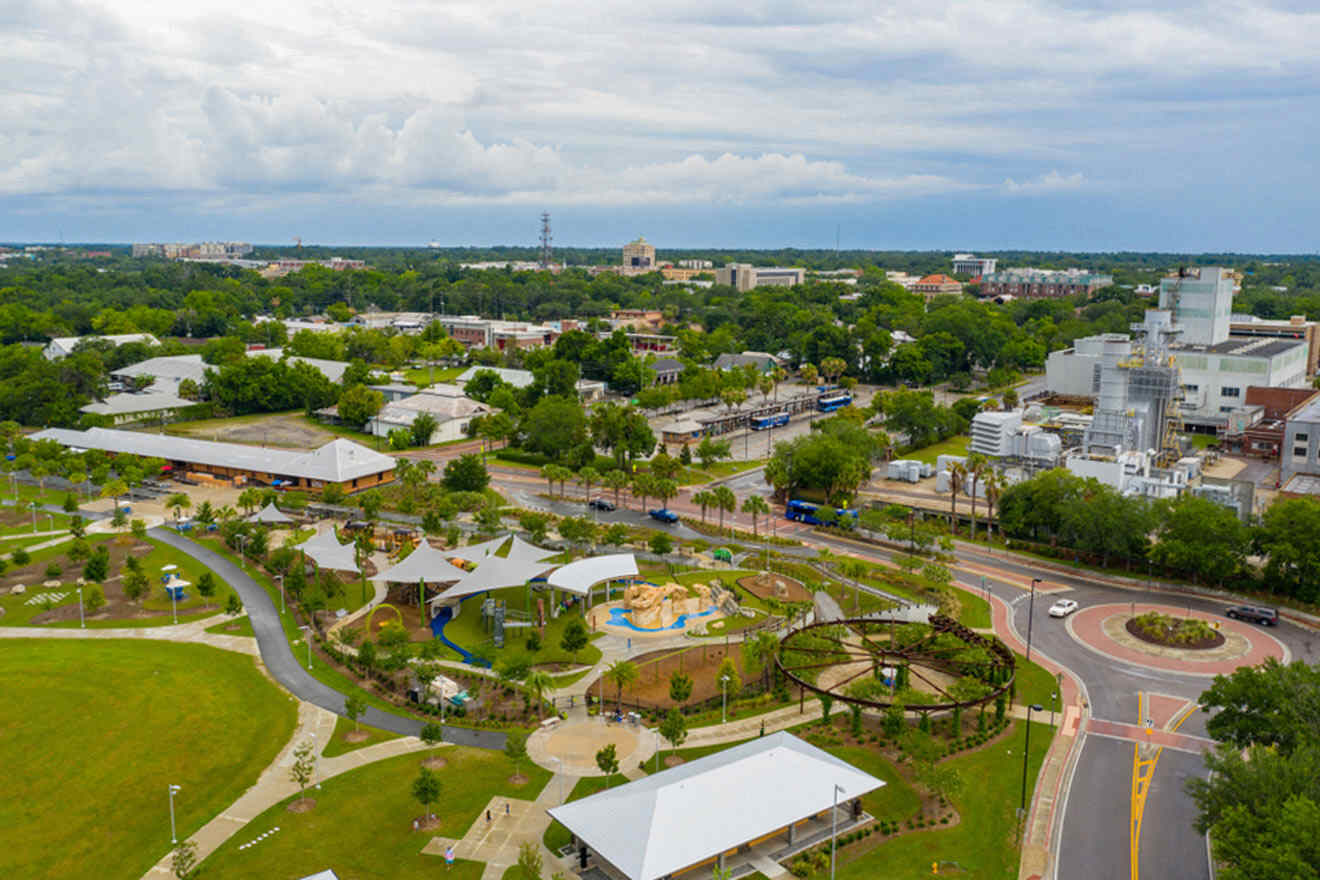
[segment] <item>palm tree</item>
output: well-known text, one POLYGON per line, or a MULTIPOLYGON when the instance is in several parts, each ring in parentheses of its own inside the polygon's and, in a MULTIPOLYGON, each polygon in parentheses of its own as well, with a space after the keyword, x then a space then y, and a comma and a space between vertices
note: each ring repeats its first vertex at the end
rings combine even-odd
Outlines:
POLYGON ((708 507, 714 506, 715 500, 713 493, 707 490, 703 490, 693 494, 691 497, 692 502, 699 505, 701 509, 701 519, 703 524, 705 524, 708 507))
POLYGON ((260 493, 255 487, 249 487, 241 492, 237 500, 239 507, 243 509, 246 514, 250 514, 260 503, 260 493))
POLYGON ((779 648, 779 641, 774 634, 765 629, 743 640, 743 655, 750 661, 749 665, 761 668, 764 687, 769 690, 769 677, 774 658, 779 648))
POLYGON ((713 494, 715 505, 720 512, 719 523, 719 527, 722 531, 725 512, 733 512, 737 506, 737 500, 733 491, 726 486, 719 486, 714 490, 713 494))
POLYGON ((639 473, 634 478, 632 482, 631 489, 635 497, 639 498, 641 502, 641 510, 645 511, 647 506, 646 503, 647 498, 653 494, 656 482, 653 476, 648 473, 639 473))
POLYGON ((617 508, 619 502, 620 492, 623 488, 627 487, 630 481, 627 474, 623 471, 619 469, 611 469, 602 476, 602 484, 606 487, 613 490, 614 496, 614 503, 617 508))
POLYGON ((165 503, 166 508, 173 511, 177 522, 181 517, 181 510, 191 509, 191 500, 187 494, 182 492, 172 494, 168 497, 165 503))
POLYGON ((543 696, 546 691, 553 689, 554 683, 550 675, 544 671, 533 669, 525 678, 524 683, 535 695, 538 719, 541 719, 542 711, 543 696))
POLYGON ((777 391, 778 385, 785 381, 788 377, 787 371, 781 366, 776 366, 767 374, 773 384, 774 398, 777 403, 777 391))
POLYGON ((101 497, 111 497, 114 499, 116 510, 119 506, 119 499, 129 491, 126 481, 119 478, 117 478, 106 483, 102 488, 101 493, 101 497))
POLYGON ((819 373, 818 368, 809 363, 804 363, 799 369, 799 373, 804 382, 810 385, 815 385, 819 377, 819 373))
POLYGON ((987 513, 987 541, 993 541, 993 531, 994 509, 1005 486, 1005 479, 998 473, 991 471, 984 479, 986 497, 987 513))
POLYGON ((966 467, 970 477, 971 527, 970 535, 972 540, 976 540, 976 517, 977 487, 983 480, 989 468, 989 463, 985 456, 978 453, 971 453, 966 462, 966 467))
POLYGON ((741 512, 751 514, 753 521, 754 536, 759 538, 758 521, 760 515, 769 514, 770 510, 769 506, 762 496, 753 494, 748 496, 744 501, 741 507, 741 512))
POLYGON ((540 471, 541 477, 547 480, 548 486, 548 494, 553 495, 554 484, 557 478, 557 465, 551 463, 543 466, 540 471))
POLYGON ((622 691, 624 687, 632 684, 639 678, 639 671, 635 664, 627 660, 614 661, 604 673, 604 677, 616 685, 617 689, 617 710, 621 712, 622 691))
POLYGON ((667 507, 668 502, 679 494, 678 484, 676 480, 670 479, 662 478, 653 480, 651 487, 653 493, 660 501, 662 507, 667 507))
POLYGON ((593 466, 585 466, 580 468, 577 475, 577 479, 583 486, 585 500, 590 500, 590 489, 593 483, 599 482, 600 476, 599 472, 593 466))
POLYGON ((847 368, 847 362, 838 357, 828 357, 823 359, 820 366, 820 370, 825 376, 828 382, 833 383, 847 368))
POLYGON ((967 469, 963 463, 953 463, 949 470, 949 487, 951 499, 951 507, 950 526, 952 534, 957 534, 956 503, 957 496, 963 489, 965 480, 967 476, 967 469))

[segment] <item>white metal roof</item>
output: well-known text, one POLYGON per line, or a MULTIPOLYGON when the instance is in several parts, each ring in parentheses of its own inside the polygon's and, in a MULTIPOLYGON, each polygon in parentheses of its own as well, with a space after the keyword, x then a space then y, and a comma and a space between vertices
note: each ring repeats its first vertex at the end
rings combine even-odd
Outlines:
POLYGON ((289 517, 277 508, 273 501, 271 502, 248 518, 250 522, 263 523, 290 523, 294 520, 289 517))
POLYGON ((338 483, 393 470, 395 463, 393 458, 340 437, 315 450, 307 451, 268 448, 187 438, 168 435, 95 428, 84 431, 53 428, 34 433, 33 439, 50 439, 69 447, 160 458, 173 461, 338 483))
POLYGON ((422 581, 433 583, 440 582, 458 581, 467 576, 467 572, 451 564, 447 558, 453 554, 435 549, 424 538, 406 559, 383 572, 377 574, 372 580, 394 582, 415 583, 422 581))
POLYGON ((555 566, 551 563, 538 562, 493 556, 489 556, 478 564, 477 568, 465 576, 441 595, 441 599, 450 599, 495 589, 521 586, 555 566))
POLYGON ((834 785, 845 791, 837 797, 840 804, 881 787, 886 783, 784 731, 738 745, 662 772, 546 811, 631 880, 653 880, 679 871, 830 808, 835 801, 834 785))
POLYGON ((178 409, 193 406, 195 402, 181 397, 168 391, 153 391, 144 393, 117 393, 109 395, 102 401, 84 405, 80 411, 100 415, 120 415, 178 409))
POLYGON ((340 544, 332 527, 315 535, 298 548, 314 561, 318 567, 338 571, 360 572, 355 556, 352 544, 340 544))
POLYGON ((116 347, 128 343, 141 342, 152 346, 160 344, 156 337, 148 333, 134 333, 132 334, 92 335, 83 337, 55 337, 50 340, 46 349, 48 354, 62 356, 72 353, 73 349, 81 342, 85 340, 102 340, 110 342, 116 347))
POLYGON ((130 377, 149 376, 178 383, 184 379, 190 379, 199 384, 205 380, 204 373, 208 366, 203 362, 200 354, 155 357, 114 370, 111 375, 115 377, 130 377))
POLYGON ((563 566, 551 574, 547 579, 550 586, 585 595, 592 585, 607 580, 638 575, 638 570, 634 555, 629 553, 592 557, 579 560, 563 566))

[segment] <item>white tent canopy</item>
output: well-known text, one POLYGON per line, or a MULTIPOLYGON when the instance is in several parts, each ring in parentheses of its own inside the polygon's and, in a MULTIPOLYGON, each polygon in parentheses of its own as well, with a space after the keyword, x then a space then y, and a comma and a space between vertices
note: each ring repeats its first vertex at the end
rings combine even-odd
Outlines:
POLYGON ((634 555, 629 553, 586 558, 564 565, 550 575, 547 580, 551 586, 578 594, 587 594, 592 586, 598 583, 612 579, 636 576, 638 571, 634 555))
POLYGON ((291 523, 295 521, 280 511, 276 506, 274 502, 271 502, 251 516, 248 521, 253 522, 270 524, 279 523, 291 523))
POLYGON ((524 541, 514 534, 507 558, 521 562, 540 562, 557 554, 560 551, 548 550, 536 546, 524 541))
POLYGON ((653 880, 670 875, 833 808, 836 785, 842 788, 839 805, 883 786, 884 782, 786 732, 778 732, 687 763, 674 768, 546 811, 629 880, 653 880))
POLYGON ((521 586, 555 566, 544 562, 532 562, 492 556, 479 564, 476 570, 468 574, 461 580, 448 589, 437 598, 442 601, 500 588, 521 586))
POLYGON ((299 548, 321 568, 339 571, 349 571, 359 574, 360 570, 357 564, 352 544, 340 544, 332 527, 317 534, 303 544, 299 548))
POLYGON ((446 557, 451 558, 457 558, 472 562, 479 562, 485 559, 501 547, 509 539, 509 533, 478 544, 456 548, 446 551, 446 557))
POLYGON ((449 562, 447 557, 453 554, 435 549, 424 538, 406 559, 385 571, 376 575, 372 580, 381 581, 415 583, 422 581, 434 583, 456 581, 465 577, 467 573, 449 562))

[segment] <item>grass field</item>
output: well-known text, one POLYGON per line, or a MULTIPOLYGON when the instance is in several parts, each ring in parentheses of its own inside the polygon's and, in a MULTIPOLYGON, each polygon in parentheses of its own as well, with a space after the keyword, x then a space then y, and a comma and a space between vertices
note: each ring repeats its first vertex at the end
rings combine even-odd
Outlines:
POLYGON ((250 619, 244 615, 207 628, 206 632, 215 634, 237 636, 254 637, 250 619))
POLYGON ((458 859, 452 871, 445 871, 442 857, 419 854, 432 835, 461 838, 494 796, 534 799, 549 779, 550 773, 524 760, 520 770, 530 781, 521 787, 508 783, 515 767, 502 753, 454 747, 442 750, 449 765, 438 772, 443 786, 440 803, 433 805, 441 826, 433 832, 413 832, 411 822, 424 811, 409 792, 423 755, 409 754, 375 763, 325 781, 320 789, 311 793, 317 805, 307 813, 289 813, 286 801, 262 813, 202 863, 199 877, 232 880, 293 880, 330 867, 345 880, 417 880, 442 876, 456 880, 478 880, 483 865, 458 859), (281 829, 255 846, 241 851, 238 846, 277 826, 281 829))
POLYGON ((425 387, 437 383, 451 383, 467 369, 463 366, 442 368, 438 366, 433 369, 428 366, 418 369, 410 369, 403 371, 406 381, 420 387, 425 387))
POLYGON ((367 734, 367 738, 360 742, 350 742, 345 739, 346 734, 352 733, 355 729, 355 723, 340 715, 336 722, 336 726, 330 741, 322 752, 323 757, 329 758, 390 740, 398 738, 399 734, 361 724, 356 725, 356 729, 367 734))
POLYGON ((287 742, 296 721, 295 703, 260 673, 251 658, 196 645, 159 642, 44 640, 0 641, 0 690, 16 713, 21 705, 22 724, 0 724, 0 756, 6 768, 5 796, 0 799, 0 877, 137 879, 170 849, 167 785, 182 786, 174 802, 180 838, 192 833, 240 795, 287 742))
POLYGON ((968 454, 968 445, 971 438, 962 434, 930 446, 904 454, 902 458, 906 460, 916 460, 935 465, 939 455, 951 455, 964 456, 968 454))

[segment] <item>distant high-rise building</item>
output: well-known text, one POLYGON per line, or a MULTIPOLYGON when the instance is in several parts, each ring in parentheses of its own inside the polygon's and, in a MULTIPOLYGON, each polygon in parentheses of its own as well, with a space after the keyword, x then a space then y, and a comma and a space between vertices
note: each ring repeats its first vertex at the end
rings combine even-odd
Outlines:
POLYGON ((644 236, 640 235, 638 239, 625 245, 622 250, 622 263, 625 269, 637 269, 648 270, 654 268, 656 263, 656 249, 645 240, 644 236))
POLYGON ((953 257, 952 269, 955 274, 963 274, 971 276, 980 276, 995 272, 997 263, 997 258, 980 258, 970 254, 957 254, 953 257))

